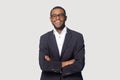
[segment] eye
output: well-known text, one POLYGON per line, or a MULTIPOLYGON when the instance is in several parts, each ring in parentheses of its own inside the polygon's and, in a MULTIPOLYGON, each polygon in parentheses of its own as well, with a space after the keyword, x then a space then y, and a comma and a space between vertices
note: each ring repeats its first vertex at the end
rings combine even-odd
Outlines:
POLYGON ((50 16, 53 18, 58 17, 56 16, 58 15, 54 14, 50 16))
POLYGON ((57 16, 62 18, 66 16, 62 13, 60 14, 55 14, 51 15, 52 18, 56 18, 57 16))
POLYGON ((66 15, 63 14, 59 14, 60 17, 64 17, 66 15))

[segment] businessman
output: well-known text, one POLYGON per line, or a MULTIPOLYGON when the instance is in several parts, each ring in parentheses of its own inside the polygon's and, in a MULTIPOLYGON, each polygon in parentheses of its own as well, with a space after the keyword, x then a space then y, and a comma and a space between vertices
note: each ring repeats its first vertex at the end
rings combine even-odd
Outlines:
POLYGON ((55 6, 50 12, 50 20, 54 28, 53 30, 48 32, 44 34, 40 37, 39 54, 39 61, 40 67, 42 71, 40 80, 83 80, 82 73, 83 67, 84 69, 85 61, 85 48, 83 36, 81 33, 74 31, 70 29, 65 25, 65 21, 67 20, 66 12, 65 9, 59 6, 55 6))

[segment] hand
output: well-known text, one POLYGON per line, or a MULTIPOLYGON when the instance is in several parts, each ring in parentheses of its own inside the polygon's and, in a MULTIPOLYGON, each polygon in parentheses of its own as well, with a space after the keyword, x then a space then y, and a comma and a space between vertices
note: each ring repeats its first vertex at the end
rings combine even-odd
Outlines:
POLYGON ((50 61, 51 61, 51 58, 49 56, 45 55, 45 60, 50 61))
MULTIPOLYGON (((62 63, 62 67, 63 67, 73 64, 75 61, 75 59, 70 59, 72 60, 64 61, 62 63)), ((45 55, 45 60, 47 61, 51 61, 51 58, 47 55, 45 55)))
POLYGON ((63 67, 73 64, 75 61, 75 59, 73 59, 66 61, 62 62, 62 67, 63 67))

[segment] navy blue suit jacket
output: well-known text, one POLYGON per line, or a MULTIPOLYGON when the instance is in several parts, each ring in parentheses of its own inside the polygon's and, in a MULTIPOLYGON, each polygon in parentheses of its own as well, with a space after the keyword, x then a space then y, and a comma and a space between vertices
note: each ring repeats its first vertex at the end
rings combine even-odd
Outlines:
POLYGON ((83 69, 85 62, 85 51, 84 40, 82 34, 75 31, 71 30, 67 28, 67 32, 65 38, 65 39, 62 50, 61 56, 59 56, 59 53, 56 41, 55 36, 53 33, 53 31, 51 31, 45 34, 40 37, 39 54, 39 61, 40 67, 42 71, 40 80, 83 80, 81 72, 83 69), (63 61, 72 60, 70 59, 75 59, 75 62, 71 65, 67 66, 63 68, 61 66, 61 62, 63 61), (45 55, 48 55, 51 59, 51 61, 49 62, 44 59, 45 55))

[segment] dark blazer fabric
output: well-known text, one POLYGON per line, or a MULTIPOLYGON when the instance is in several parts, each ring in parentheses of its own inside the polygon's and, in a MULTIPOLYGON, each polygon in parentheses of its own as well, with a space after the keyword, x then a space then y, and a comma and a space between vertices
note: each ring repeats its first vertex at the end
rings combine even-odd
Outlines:
POLYGON ((40 67, 42 71, 40 80, 83 80, 82 74, 81 71, 83 70, 85 62, 85 51, 84 40, 82 34, 75 31, 71 30, 67 28, 67 32, 65 38, 65 39, 62 50, 61 55, 60 57, 56 41, 55 36, 53 32, 53 31, 48 32, 40 37, 39 54, 39 61, 40 67), (67 66, 63 68, 61 66, 61 62, 64 61, 70 60, 71 59, 75 59, 75 62, 71 65, 67 66), (44 59, 45 55, 48 55, 51 59, 51 61, 49 62, 44 59))

